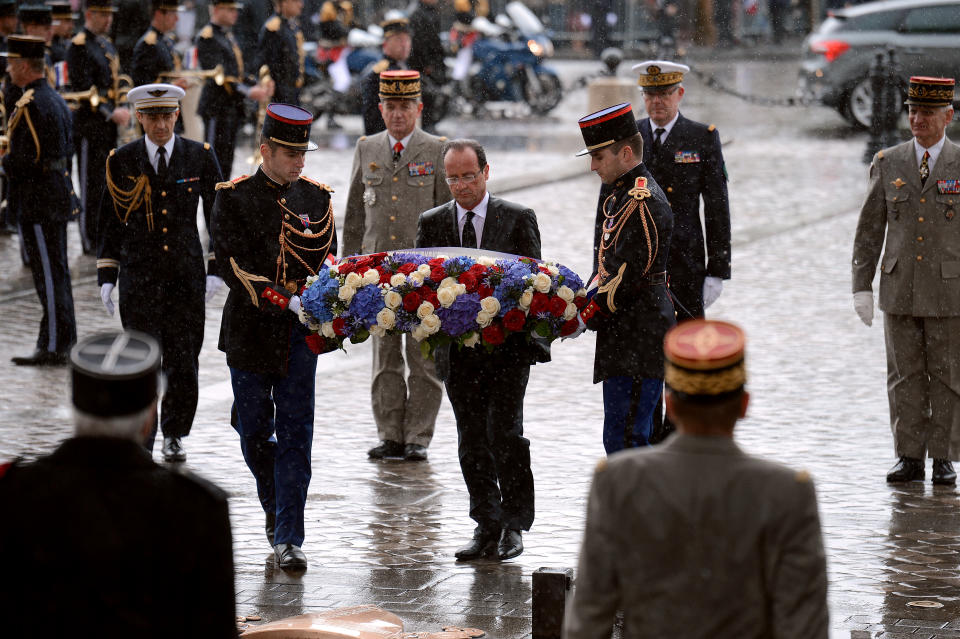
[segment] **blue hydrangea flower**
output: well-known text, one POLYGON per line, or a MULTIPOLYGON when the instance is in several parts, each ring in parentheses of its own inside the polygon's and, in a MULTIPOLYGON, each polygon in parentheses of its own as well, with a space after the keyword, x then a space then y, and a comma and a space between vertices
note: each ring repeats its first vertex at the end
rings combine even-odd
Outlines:
POLYGON ((577 274, 565 266, 557 264, 559 275, 563 278, 560 285, 565 285, 572 289, 575 293, 576 292, 583 287, 583 282, 577 274))
POLYGON ((377 323, 377 315, 385 306, 381 292, 378 286, 372 285, 368 285, 360 288, 351 300, 349 307, 349 314, 357 324, 365 328, 369 328, 377 323))
POLYGON ((457 297, 450 307, 437 309, 436 314, 441 318, 441 331, 453 337, 457 337, 469 331, 477 329, 476 318, 481 309, 479 297, 476 293, 468 293, 457 297))
POLYGON ((318 279, 300 295, 303 308, 315 318, 320 323, 330 322, 334 319, 333 306, 338 297, 339 285, 338 277, 330 275, 329 269, 323 268, 318 274, 318 279))
POLYGON ((456 277, 470 269, 476 261, 470 257, 462 256, 447 259, 443 266, 449 276, 456 277))

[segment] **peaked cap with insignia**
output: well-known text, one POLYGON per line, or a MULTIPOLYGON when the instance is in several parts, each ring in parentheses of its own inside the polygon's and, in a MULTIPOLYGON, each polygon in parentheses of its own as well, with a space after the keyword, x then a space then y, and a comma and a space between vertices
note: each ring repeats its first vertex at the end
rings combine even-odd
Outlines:
POLYGON ((185 95, 184 90, 174 85, 162 83, 152 83, 138 86, 128 92, 128 101, 137 111, 145 113, 170 113, 176 111, 180 105, 180 101, 185 95))
POLYGON ((261 136, 275 143, 300 151, 312 151, 319 147, 310 140, 310 132, 313 120, 312 114, 308 111, 297 106, 281 103, 272 103, 267 106, 261 136))
POLYGON ((98 12, 117 12, 118 10, 114 3, 114 0, 86 0, 85 7, 86 10, 98 12))
POLYGON ((680 83, 683 79, 683 75, 691 70, 689 66, 664 60, 649 60, 635 65, 631 68, 638 73, 638 85, 645 88, 668 87, 680 83))
POLYGON ((951 78, 935 77, 914 76, 909 79, 908 97, 904 104, 910 105, 935 107, 952 106, 954 98, 955 79, 951 78))
POLYGON ((622 103, 601 110, 581 118, 578 122, 586 147, 575 155, 579 156, 586 155, 592 151, 606 147, 637 134, 638 130, 635 117, 630 103, 622 103))
POLYGON ((746 381, 745 354, 745 335, 739 327, 731 323, 713 320, 698 319, 682 322, 668 331, 664 339, 665 369, 665 383, 674 394, 685 400, 703 403, 722 400, 734 395, 742 390, 746 381))
POLYGON ((379 98, 384 99, 417 99, 421 97, 421 83, 419 71, 411 70, 390 70, 379 73, 379 98))

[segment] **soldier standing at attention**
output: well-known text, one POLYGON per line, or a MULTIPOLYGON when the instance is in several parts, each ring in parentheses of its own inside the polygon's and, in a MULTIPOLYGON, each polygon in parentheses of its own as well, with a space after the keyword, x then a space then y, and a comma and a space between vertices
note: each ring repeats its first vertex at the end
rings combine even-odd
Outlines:
POLYGON ((53 35, 50 44, 50 56, 53 63, 61 62, 66 60, 66 54, 70 41, 74 34, 74 25, 75 15, 69 2, 50 2, 47 4, 51 7, 53 24, 53 35))
MULTIPOLYGON (((163 81, 160 73, 179 71, 182 65, 181 59, 174 47, 174 42, 167 34, 174 30, 179 18, 180 0, 152 0, 153 13, 150 26, 135 44, 131 64, 131 75, 134 85, 141 85, 163 81)), ((188 89, 189 81, 185 78, 168 79, 168 81, 184 90, 188 89)))
POLYGON ((604 412, 603 445, 608 454, 626 448, 649 445, 655 410, 662 391, 663 367, 662 337, 675 322, 675 313, 668 294, 666 272, 673 217, 665 196, 642 162, 643 144, 629 102, 598 111, 578 120, 586 148, 577 155, 591 154, 591 170, 597 173, 603 184, 597 209, 594 236, 594 269, 590 289, 596 288, 591 301, 579 314, 586 327, 597 332, 594 383, 603 382, 604 412))
POLYGON ((219 86, 213 77, 207 79, 200 96, 198 112, 204 123, 206 141, 214 148, 224 176, 229 177, 232 171, 237 132, 242 124, 245 113, 244 102, 245 98, 257 101, 267 100, 272 92, 272 87, 247 82, 241 50, 231 30, 239 17, 239 4, 233 0, 214 0, 211 9, 211 21, 200 30, 196 40, 199 63, 203 69, 208 70, 221 66, 226 80, 219 86))
POLYGON ((87 0, 84 29, 73 38, 67 52, 67 64, 71 90, 84 91, 96 86, 101 99, 96 109, 79 107, 74 113, 74 134, 78 165, 82 205, 80 221, 80 233, 84 254, 94 254, 97 249, 98 213, 105 185, 104 169, 108 153, 117 145, 118 126, 125 127, 130 119, 129 109, 119 106, 113 91, 119 72, 119 63, 116 50, 107 37, 115 10, 111 0, 87 0))
POLYGON ((264 64, 269 69, 270 75, 275 84, 274 97, 277 102, 298 105, 300 98, 300 92, 304 84, 305 57, 303 35, 299 26, 299 18, 304 6, 304 0, 276 0, 277 12, 266 21, 260 31, 257 48, 258 52, 256 67, 258 71, 264 64))
MULTIPOLYGON (((101 298, 108 315, 115 313, 111 293, 119 279, 119 310, 124 328, 139 330, 156 338, 161 343, 161 367, 168 384, 162 400, 159 425, 163 435, 162 455, 167 462, 183 462, 187 457, 181 440, 190 433, 198 399, 198 358, 203 339, 205 289, 208 300, 222 284, 212 255, 205 259, 196 222, 198 203, 202 197, 208 229, 215 196, 215 188, 222 175, 211 147, 173 134, 183 90, 169 84, 150 84, 131 89, 128 98, 146 135, 110 153, 106 166, 107 189, 100 207, 100 242, 97 264, 101 298)), ((152 452, 156 428, 145 444, 152 452)))
POLYGON ((922 481, 925 475, 924 458, 932 457, 932 483, 953 486, 957 477, 951 460, 960 459, 960 342, 960 260, 957 256, 960 232, 956 216, 960 202, 960 147, 944 136, 953 116, 954 78, 910 77, 907 103, 912 140, 877 153, 872 161, 867 195, 861 209, 854 242, 852 279, 855 310, 866 325, 871 325, 874 312, 872 285, 878 262, 881 266, 879 308, 883 311, 887 362, 887 383, 891 424, 898 461, 886 476, 888 482, 922 481))
POLYGON ((405 17, 381 22, 384 40, 382 46, 383 58, 366 70, 361 80, 361 114, 363 118, 365 135, 371 135, 383 131, 386 127, 384 120, 380 113, 379 82, 379 75, 386 71, 410 69, 407 62, 412 46, 409 23, 405 17))
POLYGON ((77 336, 71 282, 67 256, 66 223, 70 214, 72 185, 69 172, 72 153, 71 117, 66 102, 47 84, 44 67, 45 43, 40 37, 11 35, 5 53, 10 80, 22 93, 8 119, 9 152, 2 157, 2 166, 12 185, 10 209, 18 213, 21 242, 29 261, 34 283, 43 311, 34 354, 11 359, 17 365, 66 365, 68 353, 77 336))
POLYGON ((326 266, 326 258, 336 254, 337 242, 329 187, 300 175, 304 165, 305 152, 318 148, 309 138, 313 115, 294 105, 272 104, 268 105, 260 138, 261 165, 254 176, 243 176, 219 185, 213 220, 213 236, 222 274, 230 289, 223 311, 219 347, 226 355, 234 393, 231 423, 240 436, 242 454, 256 481, 258 497, 265 513, 265 530, 280 569, 299 571, 307 569, 307 559, 301 548, 305 537, 304 512, 311 475, 311 456, 314 422, 317 355, 307 343, 310 332, 299 320, 300 296, 307 278, 326 266))
MULTIPOLYGON (((420 75, 415 71, 385 71, 379 75, 380 112, 388 130, 359 139, 354 157, 344 223, 344 256, 414 247, 419 213, 452 200, 451 192, 444 179, 442 148, 445 140, 423 132, 415 123, 422 110, 420 75)), ((381 443, 367 453, 371 458, 400 457, 413 461, 426 460, 426 449, 432 439, 435 421, 442 399, 442 388, 432 360, 422 358, 418 343, 409 336, 373 337, 372 407, 381 443)))

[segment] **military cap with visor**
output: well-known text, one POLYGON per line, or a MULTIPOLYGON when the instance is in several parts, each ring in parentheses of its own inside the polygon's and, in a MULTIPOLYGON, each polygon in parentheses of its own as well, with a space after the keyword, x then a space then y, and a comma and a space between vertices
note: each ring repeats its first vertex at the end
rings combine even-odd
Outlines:
POLYGON ((409 19, 405 18, 395 18, 380 23, 380 27, 382 28, 384 38, 400 33, 410 33, 409 19))
POLYGON ((180 11, 184 8, 180 4, 180 0, 151 0, 151 7, 152 11, 164 11, 173 12, 180 11))
POLYGON ((635 65, 631 68, 638 73, 638 85, 646 91, 650 89, 667 88, 682 82, 684 74, 690 71, 689 66, 664 60, 648 60, 635 65))
POLYGON ((954 78, 914 76, 909 79, 908 94, 905 105, 934 107, 953 106, 955 82, 954 78))
POLYGON ((18 34, 11 34, 7 40, 7 51, 0 53, 0 55, 5 56, 10 59, 43 59, 45 55, 45 40, 37 36, 24 35, 18 34))
POLYGON ((50 6, 52 18, 55 22, 69 20, 75 20, 78 16, 73 10, 73 8, 69 2, 48 2, 46 6, 50 6))
POLYGON ((112 331, 91 336, 80 341, 70 350, 70 362, 72 373, 72 404, 80 411, 87 414, 107 418, 135 414, 149 407, 157 397, 159 388, 160 350, 159 345, 153 337, 136 331, 112 331))
POLYGON ((319 147, 310 140, 310 132, 313 120, 313 116, 309 111, 293 105, 282 103, 272 103, 267 106, 262 131, 262 137, 275 143, 299 151, 312 151, 319 147))
POLYGON ((127 95, 128 102, 139 112, 150 114, 172 113, 180 107, 180 101, 185 95, 184 90, 174 85, 163 83, 154 83, 138 86, 130 90, 127 95))
POLYGON ((595 150, 601 149, 638 134, 638 130, 635 117, 630 103, 622 103, 601 110, 581 118, 578 122, 586 147, 575 155, 580 156, 585 155, 595 150))
POLYGON ((379 73, 379 98, 384 99, 417 99, 421 97, 421 79, 418 71, 410 70, 390 70, 379 73))
POLYGON ((109 12, 111 13, 119 11, 115 5, 114 0, 86 0, 85 9, 89 11, 100 12, 109 12))
POLYGON ((697 319, 683 322, 670 329, 664 337, 665 370, 664 379, 666 386, 681 399, 694 402, 705 403, 720 401, 732 397, 743 390, 746 382, 745 353, 745 335, 739 327, 731 323, 715 320, 697 319))
POLYGON ((38 25, 52 25, 53 20, 53 16, 51 7, 41 4, 21 5, 17 13, 21 24, 38 25))

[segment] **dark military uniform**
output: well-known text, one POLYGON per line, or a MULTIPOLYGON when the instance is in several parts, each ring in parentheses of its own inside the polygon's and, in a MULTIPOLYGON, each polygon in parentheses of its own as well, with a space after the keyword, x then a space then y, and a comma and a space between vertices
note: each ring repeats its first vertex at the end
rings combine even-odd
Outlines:
POLYGON ((182 64, 179 55, 175 50, 173 40, 151 25, 135 44, 131 64, 131 76, 135 86, 163 81, 159 78, 161 73, 179 70, 182 64))
POLYGON ((72 187, 69 170, 73 149, 70 111, 64 101, 42 77, 25 86, 8 121, 10 152, 2 158, 3 168, 11 183, 9 208, 18 213, 22 244, 29 259, 35 287, 43 309, 36 349, 37 354, 54 353, 63 360, 77 337, 70 275, 67 258, 66 223, 70 215, 72 187))
MULTIPOLYGON (((100 240, 98 256, 98 284, 119 282, 119 304, 123 327, 138 330, 158 338, 162 349, 162 369, 169 383, 161 405, 160 427, 165 437, 183 437, 189 433, 196 409, 198 389, 198 356, 202 345, 204 326, 205 261, 196 221, 198 201, 201 197, 208 229, 217 185, 221 178, 219 166, 210 146, 175 136, 174 149, 170 156, 165 180, 158 177, 149 160, 145 138, 141 138, 110 153, 107 163, 108 192, 104 194, 100 209, 100 240)), ((210 256, 209 273, 216 270, 210 256)))
POLYGON ((385 71, 409 69, 408 65, 384 56, 382 59, 372 65, 364 72, 361 82, 361 113, 363 120, 365 134, 369 136, 386 130, 386 126, 379 109, 379 74, 385 71))
POLYGON ((244 115, 244 98, 251 86, 242 83, 244 76, 243 55, 231 31, 212 22, 202 28, 196 40, 199 63, 203 69, 213 69, 220 65, 227 79, 221 87, 211 78, 206 81, 199 100, 198 113, 204 121, 206 141, 213 146, 225 177, 229 177, 232 169, 237 132, 242 124, 244 115))
POLYGON ((223 309, 219 347, 226 355, 234 390, 233 425, 240 434, 243 455, 257 482, 258 495, 269 522, 274 517, 276 525, 273 543, 301 546, 304 538, 304 509, 311 471, 316 356, 304 343, 309 332, 286 307, 291 295, 300 291, 307 277, 325 266, 325 258, 338 250, 329 188, 303 177, 284 186, 269 179, 260 167, 254 176, 244 176, 219 186, 213 217, 213 234, 221 275, 231 289, 223 309))
POLYGON ((440 11, 438 6, 419 2, 416 8, 410 16, 410 26, 413 44, 408 62, 410 68, 420 72, 423 83, 423 102, 422 123, 425 130, 431 132, 440 118, 439 107, 445 107, 446 96, 441 93, 439 89, 447 83, 446 68, 444 62, 445 54, 440 36, 441 28, 440 11))
POLYGON ((106 37, 98 36, 85 28, 72 39, 67 51, 67 64, 71 90, 84 91, 95 85, 102 96, 96 111, 82 105, 73 115, 82 205, 80 229, 84 252, 91 253, 97 249, 97 217, 104 188, 104 167, 109 151, 116 146, 118 133, 116 124, 109 120, 115 106, 111 90, 120 67, 116 50, 106 37))
POLYGON ((266 65, 275 84, 273 100, 278 103, 299 104, 300 92, 304 83, 305 52, 303 47, 304 39, 296 19, 285 19, 275 14, 264 23, 259 35, 256 69, 266 65))
POLYGON ((703 283, 706 276, 729 279, 731 274, 730 221, 726 176, 719 135, 714 127, 689 120, 680 113, 658 153, 654 151, 652 125, 648 117, 637 122, 644 141, 644 163, 665 193, 674 214, 674 227, 667 270, 669 275, 671 293, 677 302, 676 309, 680 319, 703 316, 703 283), (702 195, 704 203, 703 226, 700 217, 700 201, 702 195), (704 225, 706 230, 706 256, 704 252, 704 225))
POLYGON ((50 61, 55 64, 66 60, 67 50, 70 43, 70 39, 57 36, 53 36, 49 49, 50 51, 50 61))

